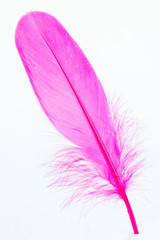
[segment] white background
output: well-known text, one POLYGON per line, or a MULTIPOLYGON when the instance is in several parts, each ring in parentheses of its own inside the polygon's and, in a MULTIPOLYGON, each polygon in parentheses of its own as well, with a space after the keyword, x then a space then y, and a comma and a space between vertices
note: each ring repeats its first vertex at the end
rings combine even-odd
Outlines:
POLYGON ((71 239, 80 240, 112 240, 149 239, 160 240, 160 144, 160 86, 159 82, 160 78, 160 2, 153 0, 105 0, 84 0, 78 1, 74 0, 30 0, 26 1, 20 0, 0 0, 0 7, 0 239, 7 240, 17 240, 21 239, 30 240, 67 240, 71 239), (14 41, 14 34, 16 25, 21 16, 30 10, 39 10, 47 12, 53 15, 61 22, 83 50, 93 66, 103 85, 107 95, 119 96, 125 104, 125 108, 133 110, 132 115, 141 123, 141 136, 144 141, 143 146, 146 153, 146 163, 145 173, 137 183, 138 189, 140 186, 140 191, 129 192, 128 195, 134 210, 140 232, 140 236, 133 236, 125 205, 121 201, 101 203, 93 208, 85 207, 81 204, 76 204, 67 209, 61 210, 60 205, 67 196, 62 192, 57 192, 46 187, 50 180, 44 177, 46 170, 41 164, 52 158, 52 155, 61 139, 41 110, 32 90, 28 79, 17 52, 14 41))

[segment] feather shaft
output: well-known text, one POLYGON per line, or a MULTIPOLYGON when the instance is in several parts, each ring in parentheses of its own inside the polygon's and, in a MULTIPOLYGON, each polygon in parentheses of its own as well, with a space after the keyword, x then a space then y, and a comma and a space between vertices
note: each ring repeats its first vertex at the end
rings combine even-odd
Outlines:
POLYGON ((136 221, 134 214, 129 201, 126 193, 124 193, 123 199, 127 208, 127 209, 131 223, 133 228, 134 234, 139 234, 139 232, 136 221))
POLYGON ((129 201, 122 184, 113 164, 107 151, 102 141, 89 116, 88 115, 86 110, 80 100, 76 93, 76 92, 71 83, 68 77, 63 69, 61 65, 56 57, 53 52, 48 45, 45 39, 42 35, 41 32, 40 34, 44 40, 54 56, 58 63, 58 64, 60 67, 70 85, 81 107, 88 121, 95 136, 98 143, 105 158, 107 163, 110 168, 114 178, 115 178, 115 181, 119 187, 119 192, 121 196, 124 201, 130 218, 134 233, 135 234, 139 234, 139 233, 136 221, 129 201))

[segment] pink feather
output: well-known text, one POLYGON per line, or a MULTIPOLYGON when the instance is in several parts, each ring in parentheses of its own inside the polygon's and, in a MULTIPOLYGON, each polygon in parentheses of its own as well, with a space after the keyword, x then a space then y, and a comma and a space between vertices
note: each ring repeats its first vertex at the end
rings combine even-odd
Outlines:
POLYGON ((133 161, 137 155, 137 152, 126 144, 123 137, 124 131, 122 127, 121 120, 117 121, 112 115, 108 105, 106 96, 102 87, 92 67, 82 51, 76 43, 59 22, 55 18, 48 14, 41 12, 31 12, 22 17, 17 26, 15 38, 17 48, 35 93, 45 113, 57 130, 65 137, 77 146, 63 151, 58 157, 58 162, 55 162, 56 171, 59 173, 58 178, 53 184, 64 186, 70 186, 77 185, 79 190, 71 198, 92 196, 97 197, 117 196, 125 202, 133 228, 135 234, 138 234, 138 230, 134 215, 126 194, 126 190, 129 186, 134 175, 140 167, 140 163, 133 164, 133 161))

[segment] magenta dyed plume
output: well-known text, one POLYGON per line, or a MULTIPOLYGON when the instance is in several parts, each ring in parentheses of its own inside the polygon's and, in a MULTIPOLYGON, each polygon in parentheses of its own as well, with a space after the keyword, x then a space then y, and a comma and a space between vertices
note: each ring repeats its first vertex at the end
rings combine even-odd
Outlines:
POLYGON ((41 12, 31 12, 22 17, 17 26, 15 38, 17 48, 36 95, 45 113, 57 130, 65 137, 77 146, 61 152, 57 162, 53 165, 60 176, 52 183, 61 186, 71 186, 76 185, 79 190, 73 195, 71 201, 75 198, 91 196, 94 197, 108 197, 117 196, 125 202, 135 235, 138 230, 134 215, 126 194, 126 190, 132 182, 133 177, 139 168, 140 164, 133 164, 137 152, 125 142, 125 132, 120 119, 119 121, 112 115, 102 86, 89 62, 80 48, 59 22, 51 15, 41 12))

